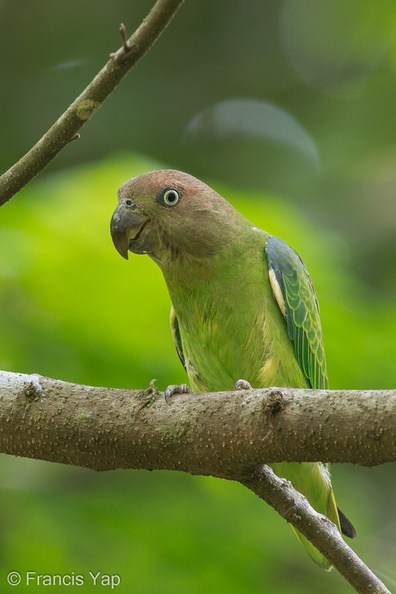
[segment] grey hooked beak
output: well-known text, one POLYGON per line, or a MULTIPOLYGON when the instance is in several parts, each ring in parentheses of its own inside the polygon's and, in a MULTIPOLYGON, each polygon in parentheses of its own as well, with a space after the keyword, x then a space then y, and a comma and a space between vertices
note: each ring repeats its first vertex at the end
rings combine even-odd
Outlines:
POLYGON ((113 214, 110 225, 111 236, 115 247, 119 253, 123 258, 128 259, 128 252, 130 241, 139 239, 140 235, 148 220, 148 218, 136 203, 131 198, 121 198, 113 214))

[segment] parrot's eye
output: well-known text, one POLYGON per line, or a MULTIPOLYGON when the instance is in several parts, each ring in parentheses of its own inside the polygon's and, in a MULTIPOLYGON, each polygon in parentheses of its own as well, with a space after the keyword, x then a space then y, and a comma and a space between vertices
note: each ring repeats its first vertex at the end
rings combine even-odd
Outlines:
POLYGON ((168 187, 164 189, 163 189, 160 197, 162 201, 165 206, 176 206, 179 202, 181 198, 181 195, 177 189, 172 187, 168 187))

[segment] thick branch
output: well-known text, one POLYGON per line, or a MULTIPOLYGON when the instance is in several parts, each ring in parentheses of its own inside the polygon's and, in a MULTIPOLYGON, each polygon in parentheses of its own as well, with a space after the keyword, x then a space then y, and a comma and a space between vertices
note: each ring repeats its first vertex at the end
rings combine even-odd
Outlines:
MULTIPOLYGON (((97 110, 126 74, 150 48, 159 37, 170 21, 184 0, 157 0, 155 5, 136 31, 129 39, 124 41, 123 46, 115 53, 110 55, 110 59, 103 68, 86 88, 29 152, 24 155, 19 161, 0 177, 0 206, 5 203, 47 166, 52 159, 72 140, 76 138, 79 130, 97 110)), ((123 27, 120 32, 125 33, 123 27)))
POLYGON ((149 468, 177 470, 239 480, 250 477, 255 467, 264 462, 296 461, 348 462, 371 466, 396 460, 396 391, 341 391, 274 388, 270 389, 175 396, 167 404, 162 395, 152 388, 144 390, 127 390, 82 386, 39 376, 0 372, 0 452, 105 470, 120 468, 149 468))
POLYGON ((396 406, 396 391, 322 391, 280 388, 174 396, 168 404, 162 394, 153 387, 142 390, 125 390, 84 386, 33 375, 0 372, 0 451, 5 453, 82 466, 98 470, 133 468, 181 470, 194 474, 212 475, 239 481, 268 503, 312 542, 333 564, 359 593, 390 593, 387 589, 342 540, 334 524, 311 508, 306 499, 295 491, 290 483, 277 477, 263 462, 290 461, 319 461, 352 462, 369 465, 396 460, 395 428, 396 406))

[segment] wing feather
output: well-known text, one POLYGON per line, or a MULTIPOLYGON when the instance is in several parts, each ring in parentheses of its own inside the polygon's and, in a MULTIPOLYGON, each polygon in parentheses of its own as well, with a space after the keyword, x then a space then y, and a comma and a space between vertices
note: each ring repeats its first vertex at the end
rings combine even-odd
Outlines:
POLYGON ((179 358, 185 370, 186 370, 186 363, 184 354, 183 350, 181 337, 178 320, 173 306, 172 305, 170 313, 170 323, 171 331, 176 350, 179 358))
POLYGON ((314 288, 311 279, 303 262, 296 252, 282 240, 272 236, 268 240, 265 246, 265 250, 268 262, 270 280, 275 298, 286 321, 288 334, 294 345, 295 356, 302 370, 313 388, 328 388, 328 382, 321 327, 319 308, 314 288))

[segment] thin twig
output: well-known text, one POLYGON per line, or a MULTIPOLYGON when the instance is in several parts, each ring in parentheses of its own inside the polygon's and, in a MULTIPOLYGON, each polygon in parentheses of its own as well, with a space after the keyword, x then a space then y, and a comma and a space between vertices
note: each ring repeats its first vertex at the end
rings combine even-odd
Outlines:
MULTIPOLYGON (((86 88, 36 144, 22 158, 0 177, 0 206, 5 203, 47 166, 65 146, 75 139, 78 131, 93 115, 122 79, 157 40, 172 18, 184 0, 157 0, 151 11, 131 37, 124 40, 121 48, 111 55, 107 63, 86 88)), ((125 28, 120 30, 123 37, 125 28)))
POLYGON ((125 23, 121 23, 119 28, 122 40, 123 46, 124 51, 127 53, 129 52, 130 48, 128 44, 128 40, 127 35, 126 28, 124 24, 125 23))

